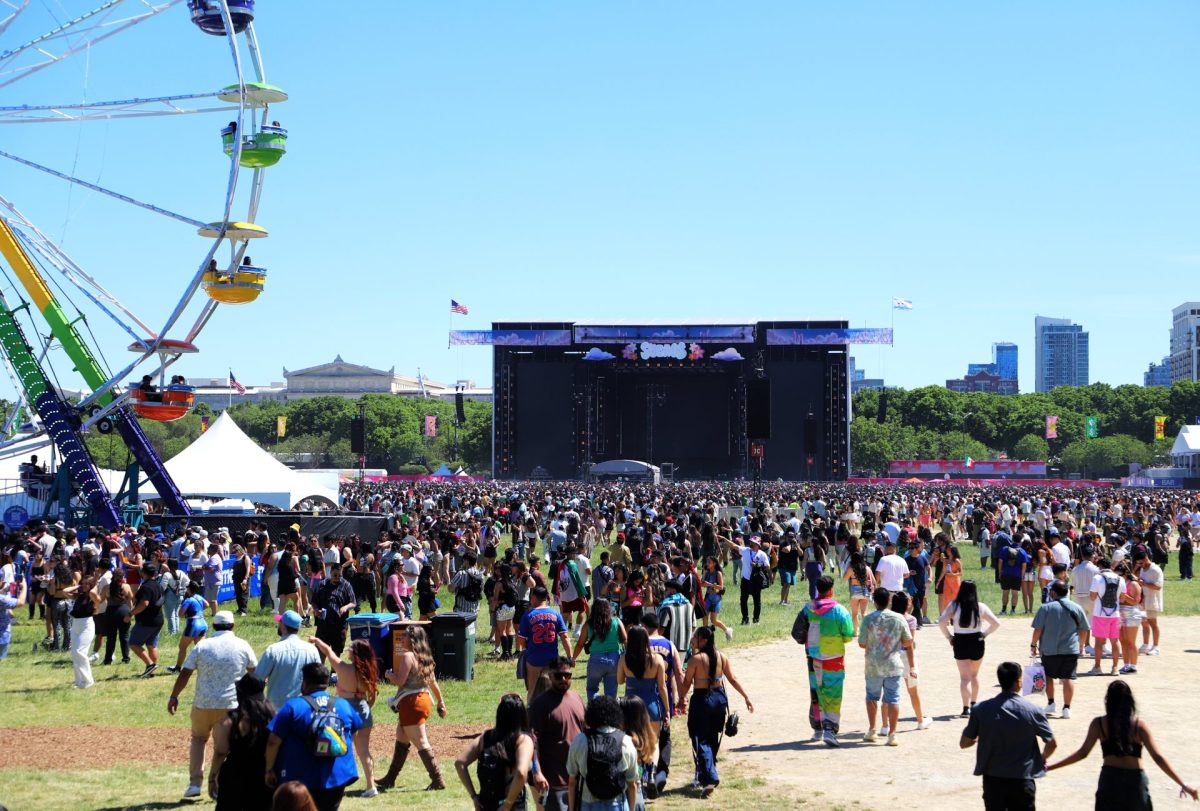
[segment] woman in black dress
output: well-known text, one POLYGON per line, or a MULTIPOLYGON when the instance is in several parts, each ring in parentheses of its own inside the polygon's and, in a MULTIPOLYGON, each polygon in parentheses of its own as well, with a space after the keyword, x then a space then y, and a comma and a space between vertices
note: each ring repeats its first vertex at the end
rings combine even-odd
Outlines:
POLYGON ((265 785, 265 752, 270 733, 268 725, 276 710, 264 694, 264 681, 248 673, 236 683, 238 706, 227 714, 213 729, 214 750, 208 785, 209 796, 216 800, 216 811, 267 811, 271 808, 273 789, 265 785))

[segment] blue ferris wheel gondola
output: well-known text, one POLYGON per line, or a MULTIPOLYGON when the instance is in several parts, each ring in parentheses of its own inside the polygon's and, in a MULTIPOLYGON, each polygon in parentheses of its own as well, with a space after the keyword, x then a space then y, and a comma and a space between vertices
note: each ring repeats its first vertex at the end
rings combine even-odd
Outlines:
MULTIPOLYGON (((188 0, 192 22, 205 33, 216 36, 226 36, 226 30, 220 0, 188 0)), ((242 33, 254 19, 254 0, 226 0, 236 33, 242 33)))

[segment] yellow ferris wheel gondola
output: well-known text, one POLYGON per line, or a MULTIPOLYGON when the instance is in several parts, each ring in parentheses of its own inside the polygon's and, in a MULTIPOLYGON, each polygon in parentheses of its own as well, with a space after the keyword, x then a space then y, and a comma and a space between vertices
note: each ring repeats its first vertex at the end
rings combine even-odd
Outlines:
POLYGON ((211 261, 202 278, 201 284, 206 294, 213 300, 227 304, 241 304, 254 302, 264 289, 266 269, 254 266, 249 256, 245 256, 241 265, 234 270, 218 269, 215 259, 211 261))

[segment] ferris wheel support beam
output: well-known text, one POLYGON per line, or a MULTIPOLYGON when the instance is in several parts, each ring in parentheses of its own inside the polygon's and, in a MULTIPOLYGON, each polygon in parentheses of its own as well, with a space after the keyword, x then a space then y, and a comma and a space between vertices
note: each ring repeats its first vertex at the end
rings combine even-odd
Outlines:
POLYGON ((30 0, 20 0, 19 4, 9 0, 0 0, 0 3, 14 10, 0 22, 0 35, 2 35, 17 17, 26 9, 29 4, 30 0))
POLYGON ((126 0, 109 0, 100 6, 41 35, 15 48, 0 54, 0 88, 7 86, 101 42, 165 11, 184 0, 167 0, 156 6, 144 0, 139 2, 149 10, 139 14, 112 22, 106 22, 107 15, 126 0), (44 61, 15 68, 4 69, 8 64, 30 50, 45 57, 44 61), (54 53, 41 46, 67 36, 76 36, 76 40, 59 53, 54 53), (92 20, 92 27, 76 30, 80 25, 92 20), (100 32, 95 36, 88 36, 93 32, 100 32))
MULTIPOLYGON (((207 227, 207 223, 202 222, 168 210, 152 204, 142 202, 128 196, 72 176, 7 152, 0 151, 0 156, 14 161, 75 184, 106 195, 125 202, 179 221, 197 228, 207 227)), ((228 218, 228 206, 226 216, 228 218)))

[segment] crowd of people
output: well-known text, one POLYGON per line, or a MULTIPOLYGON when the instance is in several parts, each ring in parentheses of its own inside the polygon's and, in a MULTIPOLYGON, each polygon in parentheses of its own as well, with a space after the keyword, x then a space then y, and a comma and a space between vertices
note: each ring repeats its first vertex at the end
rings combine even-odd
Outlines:
MULTIPOLYGON (((725 596, 736 587, 741 626, 760 622, 764 593, 778 585, 780 603, 790 606, 793 589, 808 591, 791 633, 807 654, 813 738, 838 747, 847 643, 863 650, 868 731, 862 740, 896 745, 902 682, 921 730, 932 723, 922 709, 914 632, 935 623, 949 641, 959 672, 966 741, 977 741, 986 797, 990 772, 990 703, 978 697, 987 637, 999 627, 998 614, 980 600, 976 580, 993 577, 1003 593, 999 616, 1023 611, 1032 623, 1031 654, 1039 655, 1048 685, 1035 734, 1046 741, 1047 716, 1069 717, 1078 657, 1091 656, 1100 674, 1107 647, 1111 671, 1130 677, 1159 651, 1165 570, 1174 554, 1180 578, 1190 579, 1200 497, 1168 491, 1055 490, 1034 484, 992 489, 712 483, 378 483, 346 485, 346 502, 389 519, 379 538, 304 536, 296 524, 277 539, 259 525, 237 535, 191 527, 85 532, 38 522, 7 536, 0 557, 0 659, 7 653, 9 609, 45 620, 44 649, 71 651, 77 688, 93 686, 92 663, 139 658, 142 678, 158 671, 160 635, 178 636, 168 711, 173 713, 194 678, 187 798, 203 792, 205 747, 215 745, 206 788, 222 808, 270 808, 292 780, 301 783, 317 809, 337 808, 347 787, 362 777, 364 797, 394 788, 414 747, 435 791, 446 785, 424 725, 434 712, 448 714, 423 622, 442 609, 486 616, 491 656, 514 661, 526 690, 500 697, 494 723, 455 762, 457 774, 479 808, 638 809, 663 792, 670 777, 673 718, 684 715, 697 795, 710 796, 721 782, 716 763, 723 737, 737 732, 729 691, 754 708, 718 638, 734 639, 736 624, 721 618, 725 596), (352 614, 381 607, 407 623, 392 626, 402 652, 383 664, 365 641, 346 642, 352 614), (385 705, 396 717, 395 748, 386 773, 377 778, 369 746, 381 681, 397 688, 385 705), (251 580, 261 580, 258 610, 274 615, 280 639, 258 655, 236 632, 236 622, 250 611, 251 580), (226 560, 233 560, 234 611, 220 607, 219 590, 226 560), (570 686, 586 653, 583 694, 570 686), (978 550, 979 568, 961 554, 967 540, 978 550), (252 785, 233 799, 221 786, 252 785)), ((1140 769, 1141 746, 1175 779, 1146 726, 1111 720, 1092 724, 1106 754, 1102 791, 1135 793, 1129 776, 1109 770, 1140 769)), ((1020 778, 1024 792, 1043 765, 1030 757, 1020 778)), ((993 796, 1010 796, 1019 789, 993 782, 993 796)), ((1134 700, 1114 697, 1117 715, 1134 700)))

